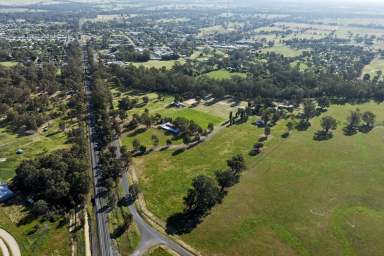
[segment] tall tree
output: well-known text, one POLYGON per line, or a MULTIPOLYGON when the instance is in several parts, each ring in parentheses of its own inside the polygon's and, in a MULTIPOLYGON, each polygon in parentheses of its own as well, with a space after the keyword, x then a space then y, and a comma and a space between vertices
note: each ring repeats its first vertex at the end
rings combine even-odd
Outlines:
POLYGON ((362 116, 362 120, 365 122, 367 127, 372 128, 374 126, 376 119, 376 115, 373 113, 369 111, 365 111, 367 112, 364 112, 362 116))
POLYGON ((243 156, 239 154, 233 157, 229 160, 227 160, 227 164, 230 168, 235 174, 239 174, 241 172, 246 169, 245 162, 243 156))
POLYGON ((324 132, 328 135, 330 130, 335 130, 337 127, 337 120, 330 116, 326 116, 321 119, 321 126, 324 130, 324 132))
POLYGON ((219 198, 219 189, 213 179, 203 175, 201 175, 194 178, 192 182, 192 188, 189 189, 186 197, 184 197, 184 203, 188 211, 193 211, 199 214, 204 214, 210 209, 218 202, 219 198))

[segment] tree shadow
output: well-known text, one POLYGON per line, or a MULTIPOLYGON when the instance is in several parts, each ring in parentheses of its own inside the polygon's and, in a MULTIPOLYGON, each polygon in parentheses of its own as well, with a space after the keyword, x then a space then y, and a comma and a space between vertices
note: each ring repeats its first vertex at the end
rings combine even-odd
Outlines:
POLYGON ((373 127, 368 125, 363 125, 359 127, 359 131, 365 134, 370 133, 368 132, 372 131, 373 127))
POLYGON ((357 134, 358 130, 357 128, 349 126, 347 126, 343 128, 343 131, 344 135, 348 136, 352 136, 356 134, 357 134))
POLYGON ((289 137, 290 133, 288 132, 286 132, 282 134, 281 137, 281 138, 286 139, 289 137))
POLYGON ((317 141, 325 141, 331 139, 333 136, 334 135, 330 132, 328 132, 321 130, 319 131, 318 131, 314 134, 313 139, 317 141))
POLYGON ((139 128, 137 129, 136 129, 132 132, 128 134, 127 133, 127 137, 136 137, 134 136, 138 135, 147 131, 147 128, 139 128))
POLYGON ((184 147, 182 148, 176 149, 173 153, 172 151, 172 156, 176 156, 186 151, 186 148, 184 147))
POLYGON ((183 211, 185 212, 177 213, 175 214, 169 217, 168 217, 166 225, 166 232, 173 235, 176 234, 178 235, 190 233, 201 222, 202 215, 194 212, 188 211, 183 211))
POLYGON ((301 120, 296 126, 295 128, 299 131, 306 131, 311 125, 311 123, 309 121, 301 120))

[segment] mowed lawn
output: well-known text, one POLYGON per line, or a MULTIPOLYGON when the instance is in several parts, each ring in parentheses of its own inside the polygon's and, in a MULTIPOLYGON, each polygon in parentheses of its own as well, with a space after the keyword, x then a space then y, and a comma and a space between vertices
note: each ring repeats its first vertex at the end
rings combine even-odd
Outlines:
POLYGON ((177 60, 171 60, 167 61, 155 60, 150 60, 146 62, 133 62, 131 63, 137 67, 143 66, 147 68, 154 68, 159 69, 163 68, 170 69, 174 66, 176 62, 178 62, 182 64, 186 63, 184 59, 181 59, 177 60))
POLYGON ((152 136, 156 136, 159 140, 159 146, 165 146, 166 144, 167 139, 172 139, 172 136, 166 134, 163 130, 156 128, 150 128, 142 133, 136 134, 124 134, 122 137, 122 143, 129 148, 132 148, 132 144, 134 140, 138 139, 140 143, 148 148, 153 147, 153 145, 152 136))
POLYGON ((225 160, 237 153, 242 153, 246 158, 248 169, 242 177, 240 183, 230 189, 222 204, 216 206, 197 228, 181 237, 205 255, 383 255, 384 219, 384 163, 381 156, 384 151, 384 116, 383 105, 372 103, 357 105, 332 106, 326 114, 335 117, 340 123, 333 139, 321 142, 313 140, 313 133, 319 129, 320 117, 312 119, 312 127, 303 132, 296 131, 287 139, 283 139, 279 136, 285 131, 285 124, 281 121, 272 131, 272 139, 268 141, 263 153, 256 157, 249 157, 247 153, 262 131, 249 124, 223 129, 212 139, 190 150, 176 156, 166 151, 152 154, 134 161, 140 176, 141 186, 150 210, 165 220, 169 216, 182 210, 182 199, 190 185, 192 178, 200 174, 213 175, 214 171, 225 167, 225 160), (358 107, 362 111, 371 110, 378 116, 378 126, 368 134, 359 133, 353 136, 344 136, 342 129, 348 113, 358 107))
POLYGON ((301 50, 296 49, 283 45, 275 45, 274 47, 268 48, 263 49, 262 52, 266 53, 268 52, 272 52, 283 55, 283 56, 288 57, 296 57, 301 55, 303 51, 301 50))
POLYGON ((11 61, 3 61, 5 62, 0 62, 0 66, 6 67, 9 68, 15 67, 18 63, 19 62, 11 61))
POLYGON ((188 119, 188 120, 192 120, 199 125, 204 129, 206 129, 207 128, 209 123, 213 123, 215 126, 220 124, 221 123, 226 119, 215 115, 214 115, 191 108, 183 108, 179 109, 173 108, 168 108, 158 112, 165 117, 169 117, 174 119, 178 117, 182 117, 188 119))
POLYGON ((224 79, 229 79, 234 76, 239 76, 245 79, 246 75, 245 73, 236 72, 232 72, 222 69, 220 70, 212 71, 208 73, 207 73, 203 75, 213 79, 219 79, 217 80, 224 79))

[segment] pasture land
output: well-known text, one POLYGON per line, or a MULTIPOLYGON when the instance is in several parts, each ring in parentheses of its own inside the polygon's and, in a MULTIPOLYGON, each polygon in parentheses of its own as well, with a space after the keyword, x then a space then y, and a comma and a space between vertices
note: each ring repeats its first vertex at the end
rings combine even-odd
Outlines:
POLYGON ((240 183, 231 188, 221 204, 217 205, 195 230, 181 237, 205 255, 382 255, 384 248, 378 240, 384 235, 381 227, 384 222, 384 189, 382 185, 384 181, 383 165, 381 159, 384 148, 383 105, 371 102, 357 105, 333 105, 324 115, 330 115, 338 119, 339 125, 332 139, 320 142, 313 140, 314 133, 320 129, 320 116, 311 121, 312 125, 307 131, 295 131, 287 140, 280 137, 286 130, 284 121, 279 122, 272 130, 272 138, 267 141, 263 152, 255 157, 248 156, 248 152, 263 131, 248 123, 223 129, 211 139, 194 148, 174 157, 170 151, 158 152, 135 159, 134 163, 138 172, 142 190, 145 196, 149 209, 164 220, 183 209, 182 200, 191 184, 191 180, 199 174, 212 176, 215 170, 225 168, 225 160, 241 152, 245 157, 248 169, 242 176, 240 183), (342 132, 347 115, 357 107, 362 111, 370 110, 377 115, 377 125, 371 132, 347 136, 342 132))

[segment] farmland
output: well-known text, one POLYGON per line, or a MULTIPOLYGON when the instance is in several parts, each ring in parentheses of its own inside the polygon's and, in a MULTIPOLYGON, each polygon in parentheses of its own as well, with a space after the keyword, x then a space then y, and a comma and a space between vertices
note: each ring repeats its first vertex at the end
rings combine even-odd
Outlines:
POLYGON ((189 186, 192 178, 200 174, 212 175, 214 171, 225 167, 225 160, 237 153, 245 155, 248 168, 238 185, 229 190, 228 195, 197 228, 190 233, 182 236, 185 240, 198 248, 205 254, 232 255, 248 255, 252 252, 263 254, 276 253, 282 255, 305 255, 336 254, 339 250, 349 255, 379 255, 383 248, 370 246, 366 243, 373 243, 383 233, 375 227, 383 222, 382 184, 384 177, 381 171, 380 153, 384 148, 382 137, 384 135, 382 106, 375 103, 367 103, 356 106, 352 105, 333 105, 326 114, 335 117, 339 122, 339 127, 331 140, 319 142, 313 140, 313 133, 319 129, 319 117, 313 120, 311 128, 303 132, 296 131, 287 140, 279 137, 286 129, 283 121, 275 127, 263 153, 256 157, 250 157, 246 154, 262 132, 248 123, 222 130, 209 141, 180 155, 172 156, 170 152, 159 152, 135 160, 135 166, 139 173, 143 191, 150 209, 164 220, 171 215, 182 210, 182 198, 189 186), (359 107, 363 111, 370 110, 378 116, 378 126, 368 134, 359 133, 353 136, 344 136, 342 128, 349 111, 359 107))

